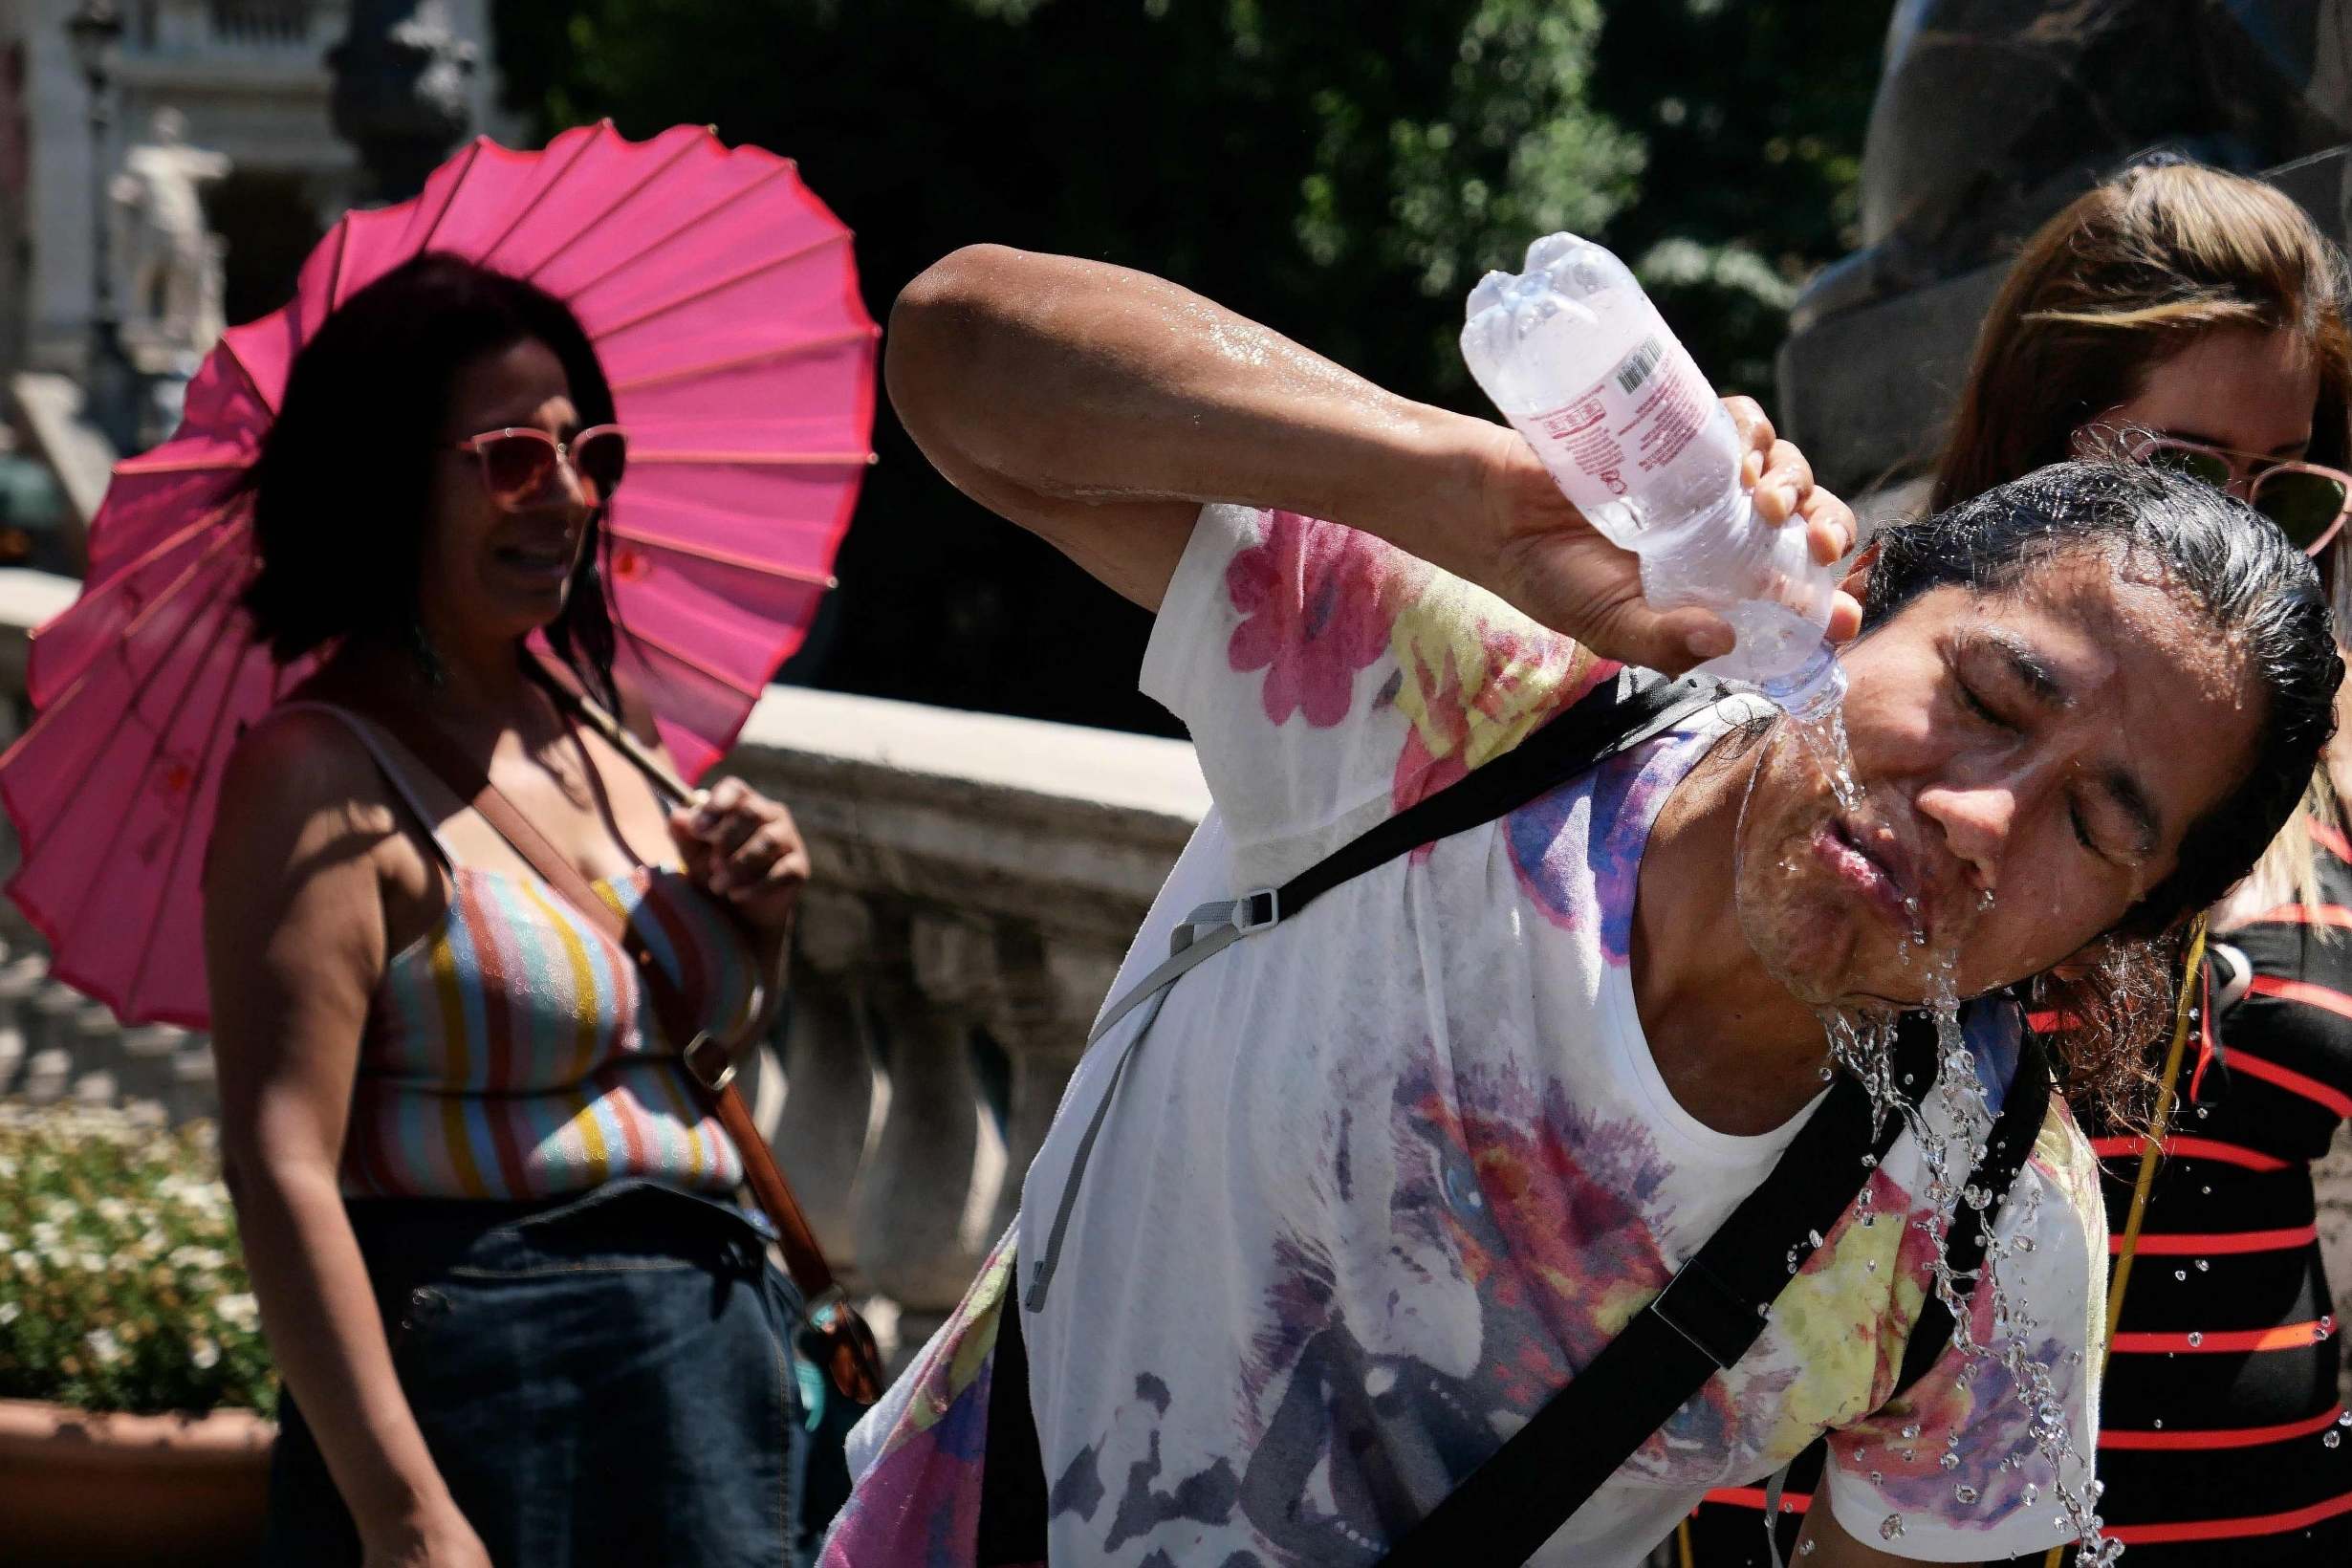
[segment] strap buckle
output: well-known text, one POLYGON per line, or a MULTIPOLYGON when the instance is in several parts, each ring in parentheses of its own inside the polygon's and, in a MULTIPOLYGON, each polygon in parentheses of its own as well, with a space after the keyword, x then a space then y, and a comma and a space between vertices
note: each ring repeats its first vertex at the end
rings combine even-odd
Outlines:
POLYGON ((1271 887, 1261 887, 1246 893, 1234 901, 1230 921, 1235 930, 1245 935, 1277 925, 1283 919, 1278 890, 1271 887))
POLYGON ((810 1325, 822 1331, 829 1327, 834 1317, 848 1306, 846 1293, 837 1281, 804 1301, 802 1309, 804 1318, 810 1325))
POLYGON ((1649 1304, 1647 1309, 1721 1370, 1730 1368, 1747 1352, 1760 1333, 1764 1318, 1755 1306, 1704 1267, 1695 1253, 1649 1304))
POLYGON ((712 1096, 723 1094, 736 1076, 736 1063, 728 1046, 707 1031, 699 1031, 681 1055, 687 1072, 712 1096), (710 1059, 710 1053, 715 1053, 715 1062, 710 1059))

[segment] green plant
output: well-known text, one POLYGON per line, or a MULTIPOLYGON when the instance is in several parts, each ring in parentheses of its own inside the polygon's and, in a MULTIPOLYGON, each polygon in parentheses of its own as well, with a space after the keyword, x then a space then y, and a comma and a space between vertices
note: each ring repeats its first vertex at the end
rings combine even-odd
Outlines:
POLYGON ((51 1400, 92 1411, 205 1411, 221 1405, 272 1409, 275 1384, 255 1305, 239 1255, 233 1213, 220 1176, 216 1143, 207 1123, 169 1132, 154 1118, 121 1111, 0 1101, 0 1397, 51 1400))

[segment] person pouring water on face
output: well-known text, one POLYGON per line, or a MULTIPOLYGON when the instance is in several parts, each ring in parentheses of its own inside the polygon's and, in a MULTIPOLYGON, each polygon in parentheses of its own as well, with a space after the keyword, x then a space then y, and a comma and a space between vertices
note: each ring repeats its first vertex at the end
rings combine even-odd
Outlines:
MULTIPOLYGON (((2091 1154, 2061 1104, 2017 1092, 2030 1050, 2011 993, 2106 935, 2141 941, 2173 930, 2241 873, 2293 805, 2327 730, 2340 670, 2309 565, 2239 504, 2172 474, 2064 464, 1884 539, 1870 564, 1818 605, 1841 662, 1852 791, 1756 699, 1703 690, 1678 706, 1656 677, 1731 651, 1722 613, 1645 601, 1637 559, 1594 529, 1513 430, 1402 399, 1167 282, 1100 264, 976 247, 935 265, 898 302, 886 366, 899 413, 943 474, 1156 614, 1141 686, 1187 722, 1215 802, 1154 905, 1025 1185, 1022 1214, 960 1308, 859 1434, 860 1487, 827 1544, 827 1562, 1404 1562, 1452 1495, 1470 1495, 1627 1337, 1659 1333, 1720 1352, 1530 1548, 1541 1562, 1636 1563, 1709 1487, 1757 1482, 1828 1432, 1833 1470, 1808 1536, 1814 1563, 1985 1560, 2082 1526, 2097 1395, 2090 1343, 2106 1239, 2091 1154), (1694 1301, 1692 1261, 1757 1200, 1809 1184, 1834 1201, 1769 1257, 1770 1291, 1694 1301), (1965 1183, 2003 1288, 1966 1295, 1906 1369, 1913 1330, 1956 1280, 1941 1249, 1965 1183), (1875 1019, 1954 998, 1978 998, 1918 1056, 1875 1019), (1819 1170, 1820 1115, 1863 1098, 1855 1148, 1819 1170), (2014 1159, 1993 1209, 1972 1179, 2000 1143, 2014 1159)), ((1754 521, 1825 564, 1850 547, 1852 520, 1752 403, 1732 400, 1754 521)), ((1454 1560, 1498 1560, 1479 1533, 1541 1512, 1540 1497, 1468 1520, 1454 1560)))

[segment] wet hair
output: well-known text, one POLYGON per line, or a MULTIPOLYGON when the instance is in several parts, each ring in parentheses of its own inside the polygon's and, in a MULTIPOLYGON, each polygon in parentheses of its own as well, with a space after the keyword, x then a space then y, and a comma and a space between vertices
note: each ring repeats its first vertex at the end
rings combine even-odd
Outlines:
MULTIPOLYGON (((410 649, 430 662, 419 629, 418 599, 435 464, 459 378, 472 364, 527 340, 544 344, 560 362, 583 427, 614 421, 614 396, 593 345, 568 305, 535 286, 450 254, 427 251, 356 291, 329 315, 296 356, 275 418, 250 476, 259 566, 243 598, 259 634, 281 664, 348 639, 410 649)), ((594 513, 562 612, 544 629, 552 646, 609 702, 614 702, 615 630, 601 568, 607 542, 601 507, 594 513)))
POLYGON ((2314 461, 2342 467, 2352 436, 2352 341, 2345 323, 2352 294, 2341 254, 2292 198, 2261 182, 2175 158, 2142 162, 2078 198, 2027 239, 1987 316, 1933 480, 1931 506, 1937 511, 2072 454, 2075 431, 2140 393, 2151 371, 2215 328, 2291 333, 2313 358, 2320 382, 2310 454, 2314 461))
POLYGON ((2334 727, 2334 700, 2343 673, 2318 572, 2269 520, 2219 490, 2167 469, 2106 462, 2067 462, 2046 468, 1882 535, 1864 597, 1864 635, 1929 590, 1948 585, 1989 594, 2019 586, 2039 567, 2076 552, 2093 551, 2118 565, 2148 570, 2172 589, 2175 603, 2200 619, 2213 642, 2234 655, 2258 705, 2254 751, 2234 787, 2183 833, 2175 869, 2143 895, 2109 932, 2093 972, 2070 982, 2042 976, 2037 996, 2064 1020, 2055 1042, 2073 1092, 2113 1114, 2125 1115, 2132 1089, 2145 1078, 2147 1043, 2158 1034, 2172 988, 2160 970, 2170 940, 2247 872, 2294 812, 2334 727))

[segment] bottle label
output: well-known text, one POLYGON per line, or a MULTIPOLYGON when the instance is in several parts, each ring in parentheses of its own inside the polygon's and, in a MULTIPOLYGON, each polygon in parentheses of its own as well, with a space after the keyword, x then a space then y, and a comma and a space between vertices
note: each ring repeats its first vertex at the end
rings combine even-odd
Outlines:
POLYGON ((1626 498, 1649 488, 1644 480, 1675 464, 1704 426, 1709 411, 1701 393, 1707 385, 1686 349, 1670 338, 1648 335, 1590 387, 1558 407, 1534 416, 1531 423, 1544 433, 1552 448, 1609 497, 1626 498))

